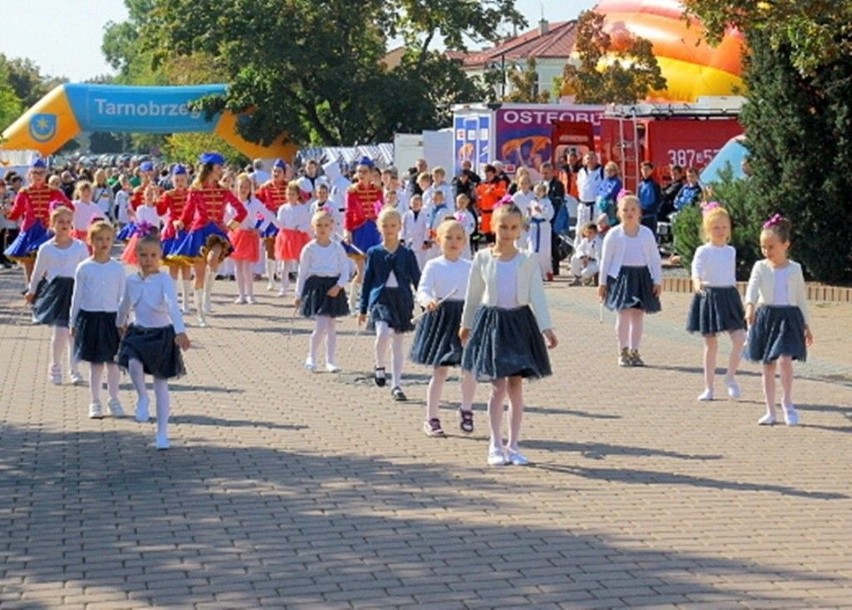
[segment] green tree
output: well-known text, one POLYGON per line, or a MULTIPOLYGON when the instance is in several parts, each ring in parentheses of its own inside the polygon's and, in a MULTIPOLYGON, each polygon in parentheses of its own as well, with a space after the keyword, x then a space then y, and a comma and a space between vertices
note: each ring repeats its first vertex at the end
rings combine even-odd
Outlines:
POLYGON ((506 75, 508 80, 510 92, 501 100, 505 102, 524 103, 546 103, 550 101, 550 92, 547 90, 539 91, 537 64, 535 58, 530 57, 524 66, 515 66, 507 71, 506 75))
POLYGON ((563 75, 565 88, 573 93, 578 103, 601 104, 609 103, 630 104, 646 98, 649 92, 664 90, 667 84, 652 50, 652 43, 648 40, 631 34, 626 30, 620 30, 611 34, 605 31, 605 17, 593 11, 585 11, 578 17, 575 49, 579 57, 579 64, 567 63, 563 75))
POLYGON ((9 59, 0 52, 0 69, 7 75, 4 81, 10 86, 14 93, 21 101, 25 108, 32 106, 54 88, 67 79, 46 76, 41 73, 40 69, 32 60, 24 58, 15 58, 9 59))
POLYGON ((467 39, 475 42, 496 40, 501 25, 523 25, 523 18, 514 8, 514 0, 487 0, 480 2, 449 0, 363 0, 354 11, 349 0, 258 0, 248 3, 243 0, 150 0, 154 6, 133 21, 145 52, 152 52, 155 67, 198 54, 220 69, 223 81, 231 84, 226 96, 200 101, 207 112, 253 110, 251 118, 240 124, 241 134, 249 140, 268 143, 284 132, 295 142, 351 144, 389 138, 394 131, 436 127, 445 121, 451 103, 482 100, 484 88, 466 77, 459 64, 432 50, 436 43, 450 49, 463 49, 467 39), (405 40, 406 52, 400 65, 390 68, 383 63, 388 39, 397 37, 405 40))
POLYGON ((852 56, 847 52, 838 54, 836 48, 848 48, 849 20, 844 24, 838 19, 850 17, 849 3, 831 4, 837 10, 811 15, 805 11, 828 8, 827 3, 814 1, 760 3, 762 8, 753 7, 734 12, 731 2, 717 0, 693 1, 688 6, 706 22, 712 36, 717 37, 725 25, 744 26, 749 48, 744 64, 747 101, 740 117, 748 135, 752 176, 745 197, 747 204, 756 213, 755 226, 771 214, 780 212, 791 220, 794 234, 792 256, 801 261, 810 276, 817 280, 847 282, 852 280, 852 216, 849 212, 849 194, 852 188, 852 106, 852 56), (811 23, 814 39, 805 45, 799 33, 790 31, 787 17, 797 24, 811 23), (756 15, 764 15, 762 22, 746 22, 756 15), (832 22, 829 39, 823 26, 832 22))
POLYGON ((0 131, 2 131, 17 119, 23 111, 23 104, 13 88, 8 81, 8 70, 4 64, 0 63, 0 131))

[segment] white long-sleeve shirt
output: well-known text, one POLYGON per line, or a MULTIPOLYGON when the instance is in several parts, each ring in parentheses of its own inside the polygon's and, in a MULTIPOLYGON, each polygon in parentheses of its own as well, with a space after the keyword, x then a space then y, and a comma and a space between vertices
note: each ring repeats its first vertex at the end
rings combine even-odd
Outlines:
POLYGON ((81 310, 96 312, 117 312, 124 293, 126 280, 125 272, 121 263, 112 259, 103 263, 97 262, 92 257, 77 265, 75 276, 75 281, 71 304, 70 321, 74 321, 81 310))
POLYGON ((599 273, 599 284, 605 285, 607 276, 616 278, 624 264, 628 240, 633 239, 638 240, 638 246, 641 251, 641 259, 648 268, 652 277, 654 284, 662 284, 662 263, 654 234, 646 227, 640 225, 636 238, 630 238, 624 233, 623 225, 619 225, 609 230, 604 238, 603 242, 599 273))
POLYGON ((56 245, 55 239, 51 239, 39 247, 28 289, 31 294, 35 294, 39 282, 44 278, 49 282, 56 277, 74 277, 78 265, 89 257, 86 245, 81 241, 74 239, 68 247, 61 248, 56 245))
POLYGON ((428 240, 428 220, 426 212, 422 208, 417 212, 410 210, 403 215, 403 241, 406 246, 418 251, 424 242, 428 240))
POLYGON ((718 246, 708 243, 698 247, 695 252, 692 263, 691 270, 692 279, 700 281, 702 285, 710 287, 726 287, 736 285, 736 249, 730 245, 718 246))
POLYGON ((76 199, 73 203, 74 207, 72 223, 75 230, 81 231, 85 231, 94 220, 105 218, 105 214, 98 204, 91 202, 86 202, 76 199))
POLYGON ((277 225, 279 229, 286 229, 295 230, 303 232, 310 232, 311 210, 310 206, 306 204, 295 204, 285 203, 278 208, 277 215, 277 225))
POLYGON ((159 228, 161 224, 162 218, 157 214, 157 210, 155 206, 141 205, 135 210, 135 223, 138 225, 144 222, 152 226, 159 228))
POLYGON ((790 305, 797 306, 802 312, 806 324, 809 324, 809 318, 806 287, 801 266, 800 264, 790 260, 783 274, 778 274, 767 259, 756 261, 751 273, 747 288, 745 300, 746 304, 761 306, 766 305, 790 305), (776 282, 780 280, 786 282, 785 298, 783 303, 777 300, 776 282))
POLYGON ((329 277, 338 277, 337 285, 344 288, 349 279, 350 266, 348 257, 344 248, 339 242, 332 241, 326 246, 321 245, 315 240, 311 240, 303 249, 300 256, 299 267, 296 286, 296 294, 301 297, 307 279, 312 276, 329 277))
MULTIPOLYGON (((239 227, 241 229, 254 229, 259 218, 263 220, 257 230, 264 231, 270 224, 274 222, 276 217, 265 205, 253 196, 247 201, 242 202, 245 208, 247 213, 239 227)), ((226 225, 237 216, 237 212, 230 204, 227 203, 225 213, 225 223, 226 225)))
POLYGON ((455 261, 449 261, 443 255, 428 261, 424 266, 418 286, 416 296, 416 302, 425 308, 431 301, 438 301, 450 295, 448 300, 463 301, 467 292, 468 279, 470 275, 471 261, 460 257, 455 261))
POLYGON ((185 327, 175 291, 174 283, 166 272, 158 272, 144 278, 140 273, 134 273, 127 278, 124 292, 118 311, 117 326, 126 326, 132 314, 133 323, 144 328, 159 328, 173 325, 176 333, 185 333, 185 327))

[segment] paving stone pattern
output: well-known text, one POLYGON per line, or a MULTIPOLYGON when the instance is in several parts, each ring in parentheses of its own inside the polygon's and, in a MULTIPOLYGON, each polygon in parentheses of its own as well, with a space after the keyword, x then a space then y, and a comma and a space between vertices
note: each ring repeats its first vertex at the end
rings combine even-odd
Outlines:
MULTIPOLYGON (((569 288, 563 279, 547 287, 560 345, 551 353, 556 376, 527 385, 523 448, 534 463, 528 467, 487 467, 486 387, 477 388, 477 432, 465 437, 457 429, 458 384, 450 385, 441 414, 449 438, 429 439, 421 432, 428 370, 407 366, 408 403, 397 403, 370 382, 372 340, 349 319, 339 324, 340 374, 308 373, 302 368, 311 323, 292 319, 290 304, 263 292, 257 305, 233 305, 233 282, 219 282, 210 329, 190 328, 189 375, 173 384, 172 450, 158 453, 152 447, 154 427, 125 419, 88 420, 88 388, 47 383, 49 329, 31 325, 19 295, 19 271, 0 271, 0 608, 399 608, 615 608, 629 606, 687 608, 852 608, 852 389, 852 306, 819 302, 812 307, 815 342, 808 363, 796 365, 795 394, 803 422, 798 428, 756 426, 762 410, 759 367, 745 364, 740 377, 744 398, 701 404, 701 339, 683 331, 688 294, 664 294, 664 313, 648 318, 642 352, 648 368, 618 369, 611 313, 601 325, 593 288, 569 288)), ((128 377, 122 377, 122 398, 128 414, 135 405, 128 377)))

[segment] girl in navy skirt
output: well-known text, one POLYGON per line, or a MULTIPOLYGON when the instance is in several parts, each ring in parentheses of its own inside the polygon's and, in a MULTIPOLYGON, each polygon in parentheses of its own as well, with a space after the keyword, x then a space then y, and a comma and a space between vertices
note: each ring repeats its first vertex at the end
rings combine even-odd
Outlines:
POLYGON ((77 266, 89 257, 86 245, 72 237, 73 212, 69 208, 62 206, 54 209, 50 216, 50 227, 55 236, 39 247, 25 300, 33 305, 33 321, 52 327, 51 342, 52 359, 49 370, 49 380, 55 385, 60 385, 63 379, 61 360, 64 351, 68 353, 70 377, 73 384, 78 385, 83 382, 70 340, 69 316, 74 283, 74 276, 77 266))
POLYGON ((153 375, 153 386, 156 399, 156 416, 157 424, 155 447, 159 450, 169 449, 168 424, 170 405, 167 379, 183 376, 185 369, 180 350, 187 350, 191 344, 186 334, 174 284, 167 272, 161 272, 162 245, 156 233, 140 237, 136 245, 136 256, 140 271, 127 278, 126 287, 119 307, 118 324, 125 329, 118 352, 118 362, 120 367, 128 371, 137 394, 135 417, 138 422, 144 423, 149 421, 149 399, 145 383, 145 374, 153 375), (130 313, 134 314, 132 322, 127 326, 130 313))
POLYGON ((340 243, 331 239, 334 228, 334 219, 330 212, 321 209, 314 213, 311 222, 315 236, 301 251, 297 280, 295 305, 304 317, 314 318, 316 325, 311 335, 308 357, 305 362, 305 368, 311 371, 316 371, 317 351, 324 337, 326 341, 326 371, 331 372, 340 372, 336 362, 336 318, 346 316, 350 313, 344 288, 349 279, 350 262, 345 250, 340 243))
MULTIPOLYGON (((428 261, 424 267, 416 297, 418 304, 426 310, 419 322, 415 334, 410 357, 416 363, 434 367, 427 394, 426 417, 423 428, 427 436, 443 436, 444 432, 438 414, 441 395, 450 367, 461 365, 462 347, 458 332, 461 324, 461 318, 471 265, 464 257, 469 251, 468 241, 464 226, 457 220, 447 219, 437 226, 436 235, 442 256, 428 261)), ((472 404, 477 383, 471 371, 463 371, 461 384, 460 429, 466 433, 472 433, 474 428, 472 404)))
POLYGON ((385 359, 389 342, 392 350, 392 397, 398 401, 408 400, 401 387, 404 357, 403 344, 403 334, 414 329, 412 318, 414 303, 413 291, 420 281, 420 271, 414 253, 400 243, 401 216, 395 208, 382 208, 377 219, 382 239, 382 244, 368 248, 362 290, 360 297, 359 324, 364 323, 369 312, 368 329, 376 332, 374 381, 378 387, 386 386, 385 359))
POLYGON ((473 373, 478 381, 490 381, 492 385, 488 406, 490 425, 490 442, 487 463, 495 467, 506 464, 525 465, 529 463, 518 447, 524 407, 523 378, 540 378, 552 374, 547 348, 555 348, 558 340, 552 329, 541 276, 536 255, 526 251, 519 251, 515 245, 521 234, 524 217, 520 209, 512 202, 497 207, 492 214, 491 226, 495 233, 495 244, 490 248, 478 251, 473 260, 462 316, 460 339, 463 345, 462 369, 473 373), (507 395, 510 403, 508 445, 504 448, 502 437, 503 404, 507 395))
POLYGON ((608 231, 603 242, 599 276, 598 296, 608 309, 617 312, 615 327, 620 350, 618 362, 619 366, 644 366, 639 350, 646 313, 658 313, 661 309, 659 297, 662 289, 662 266, 655 236, 651 230, 640 224, 642 214, 638 197, 627 195, 618 200, 617 213, 621 223, 608 231))
POLYGON ((704 356, 703 361, 705 389, 698 397, 698 401, 709 401, 714 399, 714 381, 718 346, 717 333, 728 332, 732 345, 725 382, 729 397, 737 398, 742 394, 735 377, 741 359, 742 349, 745 342, 745 317, 740 295, 736 286, 736 250, 728 244, 731 233, 731 223, 728 211, 712 202, 703 208, 703 233, 708 242, 696 249, 692 263, 692 280, 695 293, 688 313, 687 331, 702 333, 704 340, 704 356))
POLYGON ((100 395, 104 368, 106 368, 109 399, 108 412, 118 418, 124 415, 118 396, 120 372, 115 360, 119 344, 119 335, 116 318, 118 309, 124 290, 126 276, 122 265, 110 257, 115 235, 115 229, 107 221, 97 221, 89 227, 89 242, 93 250, 93 255, 78 266, 75 275, 70 316, 76 359, 91 363, 90 376, 91 403, 89 409, 89 418, 100 419, 104 415, 100 395))
POLYGON ((763 363, 762 379, 766 408, 766 412, 757 422, 761 425, 773 425, 776 421, 775 396, 775 370, 779 367, 782 389, 782 406, 785 424, 793 426, 799 422, 799 416, 792 401, 793 359, 805 361, 808 347, 813 343, 813 337, 808 324, 807 296, 801 265, 787 258, 790 241, 790 222, 776 214, 764 224, 760 237, 760 246, 765 258, 755 263, 749 281, 746 294, 746 319, 748 326, 746 357, 750 360, 763 363))

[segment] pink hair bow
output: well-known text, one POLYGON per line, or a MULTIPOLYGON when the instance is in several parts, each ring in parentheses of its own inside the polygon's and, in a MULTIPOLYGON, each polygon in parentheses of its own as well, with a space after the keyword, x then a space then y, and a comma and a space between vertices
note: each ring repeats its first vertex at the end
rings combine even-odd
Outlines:
POLYGON ((629 190, 622 188, 618 193, 616 199, 619 200, 626 196, 631 195, 631 193, 629 190))
POLYGON ((784 218, 781 214, 776 213, 766 221, 763 225, 764 229, 779 225, 784 218))
POLYGON ((498 201, 497 201, 494 207, 496 210, 496 208, 504 205, 508 205, 513 203, 513 200, 511 195, 505 195, 498 201))
POLYGON ((722 207, 720 203, 716 201, 710 201, 702 204, 701 207, 702 211, 702 215, 708 214, 711 210, 716 209, 722 207))

